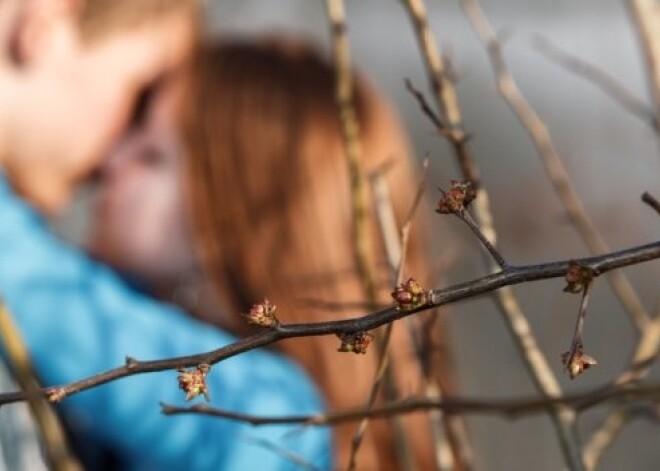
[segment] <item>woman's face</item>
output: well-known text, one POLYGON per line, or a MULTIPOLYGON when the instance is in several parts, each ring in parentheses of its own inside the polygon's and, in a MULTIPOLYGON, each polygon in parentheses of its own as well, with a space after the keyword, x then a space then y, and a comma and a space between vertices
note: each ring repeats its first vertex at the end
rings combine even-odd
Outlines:
POLYGON ((195 266, 193 247, 183 181, 183 157, 176 122, 177 109, 182 93, 181 80, 173 79, 155 92, 141 122, 120 141, 102 165, 94 206, 89 243, 91 253, 123 272, 141 279, 149 284, 171 283, 195 266))

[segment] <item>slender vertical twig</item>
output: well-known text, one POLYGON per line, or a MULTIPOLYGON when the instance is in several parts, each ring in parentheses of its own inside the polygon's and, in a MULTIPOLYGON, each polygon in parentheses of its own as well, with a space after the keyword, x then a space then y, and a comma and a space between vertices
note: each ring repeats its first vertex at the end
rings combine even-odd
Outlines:
MULTIPOLYGON (((361 165, 361 150, 358 119, 354 101, 354 88, 344 0, 326 0, 326 7, 331 29, 334 60, 336 68, 336 97, 339 109, 341 127, 348 161, 353 221, 353 240, 357 270, 364 287, 367 300, 375 307, 377 299, 374 270, 374 254, 368 235, 367 213, 368 203, 366 187, 361 165)), ((378 350, 381 356, 377 375, 373 385, 369 400, 370 405, 374 402, 383 380, 391 381, 386 378, 388 369, 387 351, 392 327, 389 325, 385 327, 385 332, 377 337, 377 341, 381 344, 378 350)), ((352 442, 351 453, 349 460, 349 470, 354 469, 356 457, 367 425, 366 421, 361 424, 352 442)), ((393 421, 394 433, 400 437, 397 441, 400 458, 405 462, 410 461, 408 449, 405 439, 398 431, 399 427, 397 421, 393 421)))
POLYGON ((478 171, 469 155, 467 148, 468 136, 463 130, 461 109, 455 88, 448 74, 444 58, 434 39, 432 31, 429 25, 424 0, 402 0, 413 23, 417 36, 417 40, 427 66, 429 79, 435 100, 442 112, 443 121, 438 121, 436 125, 442 122, 442 127, 438 127, 438 132, 447 138, 453 147, 464 178, 472 183, 476 191, 480 186, 478 171))
POLYGON ((32 366, 29 354, 24 344, 20 333, 14 323, 10 313, 4 302, 0 299, 0 339, 6 350, 7 358, 21 388, 27 393, 28 405, 37 425, 43 444, 45 459, 50 469, 57 471, 76 471, 83 469, 69 450, 65 434, 61 424, 52 406, 40 391, 40 387, 32 366))
POLYGON ((483 233, 467 211, 461 211, 457 216, 464 222, 477 237, 493 258, 497 265, 502 269, 506 269, 508 264, 498 250, 488 239, 483 233))
POLYGON ((648 72, 649 89, 653 98, 656 121, 660 123, 660 7, 655 0, 629 0, 629 5, 642 47, 648 72))
POLYGON ((644 192, 641 197, 642 201, 647 204, 653 209, 660 215, 660 202, 648 192, 644 192))
MULTIPOLYGON (((505 61, 500 44, 479 3, 474 0, 462 0, 462 4, 477 34, 487 50, 495 74, 499 92, 533 140, 548 176, 573 225, 581 236, 589 249, 594 254, 608 253, 610 249, 586 211, 577 193, 573 187, 567 171, 553 143, 546 125, 522 95, 505 61)), ((643 330, 649 320, 649 316, 629 281, 622 272, 610 273, 607 279, 617 297, 639 330, 643 330)))
POLYGON ((605 451, 614 441, 626 425, 632 418, 632 416, 627 408, 615 410, 613 413, 609 414, 602 424, 591 437, 584 447, 583 455, 586 471, 594 471, 600 459, 605 451))
MULTIPOLYGON (((425 158, 422 165, 422 175, 408 213, 400 229, 397 228, 391 196, 381 168, 371 174, 370 178, 373 190, 380 231, 385 242, 384 246, 391 273, 393 285, 402 283, 405 271, 410 231, 414 217, 422 200, 429 164, 429 159, 425 158)), ((444 426, 449 424, 445 422, 441 411, 431 410, 429 415, 435 446, 436 469, 440 471, 455 469, 455 461, 451 452, 452 448, 448 438, 453 432, 447 428, 446 433, 442 433, 444 426)), ((442 390, 436 379, 429 375, 428 358, 423 357, 428 354, 428 350, 418 346, 420 335, 417 319, 407 319, 406 323, 411 341, 415 344, 415 350, 423 377, 425 397, 432 398, 442 397, 442 390)), ((453 437, 454 442, 459 440, 453 437)))
POLYGON ((343 0, 326 0, 326 7, 331 29, 334 59, 336 70, 336 97, 339 109, 341 128, 348 161, 353 220, 353 239, 357 269, 368 299, 373 303, 376 298, 375 277, 373 271, 373 252, 368 235, 367 224, 368 202, 365 181, 361 165, 361 148, 359 132, 359 125, 354 100, 354 88, 344 2, 343 0))
MULTIPOLYGON (((562 392, 558 382, 539 346, 528 322, 511 288, 502 288, 495 295, 495 300, 515 341, 516 345, 533 380, 539 390, 549 397, 560 397, 562 392)), ((440 108, 445 110, 444 115, 451 129, 462 126, 457 95, 452 82, 438 69, 437 64, 443 62, 436 57, 441 55, 435 44, 429 28, 423 0, 402 0, 412 18, 434 92, 440 108)), ((489 204, 488 194, 478 183, 475 167, 470 159, 467 147, 466 132, 457 133, 460 139, 449 138, 463 173, 464 178, 475 183, 476 198, 473 204, 476 221, 484 235, 494 247, 497 247, 497 237, 489 204)), ((575 412, 563 406, 557 406, 549 410, 557 431, 562 451, 568 465, 573 469, 582 470, 582 464, 575 425, 575 412)), ((490 271, 498 270, 498 266, 488 261, 490 271)))

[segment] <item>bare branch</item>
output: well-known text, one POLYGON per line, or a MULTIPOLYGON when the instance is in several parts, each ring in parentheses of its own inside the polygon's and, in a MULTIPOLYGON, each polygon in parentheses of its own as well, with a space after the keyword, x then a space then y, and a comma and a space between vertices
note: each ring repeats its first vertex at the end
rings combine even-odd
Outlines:
POLYGON ((595 432, 584 447, 583 456, 583 460, 585 464, 585 468, 589 471, 595 470, 597 465, 605 450, 611 445, 627 423, 632 419, 632 415, 627 407, 615 411, 607 417, 603 424, 595 432))
POLYGON ((343 0, 326 0, 326 7, 331 29, 334 59, 336 66, 336 94, 343 137, 348 161, 353 219, 353 232, 356 264, 359 275, 363 282, 367 299, 374 302, 376 290, 375 285, 373 250, 368 236, 367 223, 367 195, 361 165, 361 158, 362 152, 359 133, 359 125, 354 102, 353 77, 347 31, 345 9, 343 0))
POLYGON ((584 353, 583 336, 586 314, 586 309, 589 301, 590 289, 592 285, 592 281, 588 280, 585 285, 582 292, 582 297, 571 344, 569 351, 563 355, 563 362, 567 371, 571 379, 573 379, 595 364, 597 362, 592 358, 584 353))
MULTIPOLYGON (((479 189, 480 183, 477 169, 469 155, 466 146, 468 137, 463 130, 461 110, 455 88, 447 73, 445 61, 429 27, 425 5, 423 0, 401 0, 413 23, 417 40, 428 70, 428 76, 435 99, 441 109, 444 120, 438 119, 433 120, 440 134, 448 139, 454 150, 464 178, 472 183, 475 190, 479 189), (445 123, 442 127, 437 125, 445 123)), ((408 89, 419 98, 411 84, 407 82, 408 89)), ((426 110, 431 111, 429 106, 424 107, 424 101, 419 101, 426 110)), ((430 116, 434 113, 426 113, 430 116)))
POLYGON ((441 135, 446 136, 446 126, 443 122, 441 118, 435 113, 427 101, 422 92, 417 89, 409 79, 405 79, 405 84, 408 91, 414 96, 418 103, 422 111, 430 120, 436 127, 438 131, 441 135))
MULTIPOLYGON (((503 314, 507 325, 534 381, 541 391, 548 395, 558 396, 562 393, 553 374, 531 331, 529 324, 512 291, 508 287, 497 291, 495 299, 498 307, 503 314)), ((443 93, 439 93, 438 85, 433 87, 436 92, 435 96, 441 108, 451 110, 450 116, 460 117, 460 113, 457 96, 452 82, 443 74, 437 75, 437 68, 434 64, 443 64, 442 58, 433 55, 440 55, 432 41, 422 0, 412 2, 407 2, 408 10, 413 21, 432 84, 440 83, 443 93)), ((474 186, 477 196, 474 202, 475 217, 481 232, 493 247, 497 247, 497 234, 495 230, 487 193, 481 186, 474 186)), ((462 131, 450 140, 465 179, 474 183, 477 179, 476 169, 468 153, 467 144, 467 135, 462 131)), ((430 109, 422 94, 409 84, 409 88, 425 111, 430 115, 430 109)), ((490 272, 500 269, 489 261, 490 272)), ((564 427, 560 423, 564 419, 554 416, 559 428, 564 427)), ((451 123, 455 127, 461 125, 460 120, 451 123)), ((442 135, 445 130, 438 130, 442 135)))
MULTIPOLYGON (((403 276, 408 242, 408 235, 413 216, 423 193, 424 185, 424 180, 421 181, 407 219, 401 231, 398 231, 389 189, 385 180, 383 169, 377 169, 370 176, 375 202, 377 216, 392 279, 394 285, 398 284, 403 276)), ((388 324, 383 334, 376 338, 380 345, 378 351, 380 360, 367 403, 367 408, 373 408, 382 383, 386 381, 388 391, 395 390, 390 365, 390 359, 387 351, 391 339, 393 324, 388 324)), ((399 449, 398 456, 403 456, 404 466, 412 468, 409 450, 401 422, 393 423, 397 445, 399 449)), ((353 439, 348 469, 354 469, 356 465, 356 455, 368 426, 369 418, 363 418, 353 439)), ((424 171, 429 167, 426 159, 424 171)))
MULTIPOLYGON (((547 174, 572 222, 593 254, 608 253, 610 249, 588 215, 577 193, 571 184, 569 176, 553 143, 546 125, 522 95, 505 61, 500 44, 494 32, 478 2, 474 0, 462 0, 463 7, 480 39, 486 48, 495 74, 499 92, 518 118, 531 137, 538 151, 547 174)), ((608 279, 615 293, 639 330, 643 330, 650 318, 627 278, 619 272, 611 274, 608 279)))
MULTIPOLYGON (((536 341, 529 325, 512 291, 508 287, 497 291, 495 298, 497 305, 504 317, 508 328, 537 387, 545 394, 551 396, 560 396, 561 392, 558 383, 536 341)), ((443 73, 436 77, 434 64, 442 63, 442 58, 436 58, 433 54, 440 55, 433 44, 427 44, 431 39, 422 1, 407 2, 408 9, 413 21, 429 73, 432 85, 440 82, 443 92, 438 94, 438 87, 432 87, 436 92, 436 98, 441 108, 453 110, 452 116, 460 116, 460 111, 453 108, 458 108, 458 100, 452 83, 443 73)), ((474 205, 475 216, 481 232, 493 247, 497 247, 497 234, 495 230, 487 192, 481 187, 475 187, 477 195, 474 205)), ((464 179, 474 182, 477 178, 476 170, 467 151, 467 135, 462 131, 459 138, 449 139, 462 170, 464 179)), ((561 441, 568 447, 575 441, 571 437, 575 435, 570 429, 573 417, 570 411, 560 412, 553 415, 558 431, 565 438, 561 441)), ((424 110, 431 110, 421 93, 409 86, 424 110)), ((500 268, 489 261, 489 267, 491 272, 500 268)), ((459 119, 453 126, 461 125, 459 119)), ((439 133, 444 134, 442 128, 439 133)))
POLYGON ((412 222, 421 202, 424 192, 425 182, 428 174, 429 166, 429 160, 428 157, 423 160, 422 167, 422 174, 408 214, 400 230, 401 248, 401 256, 396 277, 396 284, 403 282, 404 272, 407 256, 407 249, 409 242, 409 236, 412 222))
POLYGON ((504 258, 499 252, 497 248, 491 243, 478 226, 467 211, 463 211, 457 214, 457 217, 463 221, 478 238, 486 249, 490 254, 501 269, 504 269, 509 265, 504 258))
MULTIPOLYGON (((599 256, 522 266, 510 266, 506 270, 446 288, 430 291, 429 303, 415 310, 403 311, 392 307, 358 317, 333 321, 301 324, 280 325, 276 328, 258 333, 212 351, 193 355, 150 361, 141 361, 128 357, 125 365, 86 378, 66 385, 42 388, 42 393, 53 400, 62 400, 69 396, 125 377, 152 372, 195 366, 204 363, 211 365, 247 351, 266 346, 288 338, 308 336, 351 334, 368 331, 414 314, 448 304, 486 294, 502 288, 518 284, 547 279, 564 277, 571 263, 576 263, 589 268, 597 274, 603 274, 616 269, 660 258, 660 241, 599 256)), ((25 392, 0 393, 0 405, 23 401, 27 398, 25 392)))
POLYGON ((186 407, 180 407, 162 404, 162 412, 167 415, 188 414, 196 414, 207 415, 249 423, 255 426, 261 426, 285 424, 300 424, 306 426, 318 426, 333 425, 344 422, 361 420, 366 417, 379 418, 421 411, 438 409, 448 413, 492 415, 500 415, 510 419, 516 419, 533 414, 544 413, 550 408, 560 405, 580 412, 608 402, 629 403, 642 400, 655 401, 660 400, 660 384, 655 384, 630 388, 626 387, 600 388, 556 398, 526 398, 502 400, 487 400, 460 398, 429 399, 413 397, 374 408, 358 408, 313 415, 283 416, 277 417, 256 416, 218 409, 202 404, 186 407))
MULTIPOLYGON (((497 238, 487 192, 480 186, 477 171, 469 155, 467 147, 467 134, 462 130, 461 115, 455 88, 444 72, 442 56, 436 48, 428 26, 423 0, 404 0, 413 22, 417 36, 429 74, 430 81, 439 107, 444 110, 444 115, 451 131, 448 135, 448 139, 452 146, 465 180, 472 182, 477 195, 474 206, 476 221, 483 234, 493 247, 497 247, 497 238)), ((528 370, 536 386, 546 395, 552 397, 561 396, 561 389, 545 357, 532 333, 531 328, 512 290, 507 287, 496 292, 495 300, 528 370)), ((576 469, 581 469, 581 460, 577 446, 577 434, 574 426, 575 420, 573 411, 560 409, 552 411, 552 415, 564 454, 569 465, 576 469)), ((493 272, 499 268, 488 260, 489 271, 493 272)))
POLYGON ((656 121, 660 121, 660 9, 654 0, 629 0, 629 4, 642 47, 644 54, 648 72, 649 89, 653 98, 656 121))
POLYGON ((18 384, 25 393, 30 411, 38 427, 40 437, 43 442, 45 460, 50 469, 57 471, 75 471, 82 470, 82 466, 70 451, 62 425, 52 406, 41 393, 40 386, 33 368, 29 353, 5 303, 0 298, 0 338, 7 354, 7 360, 15 373, 18 384))
POLYGON ((652 208, 660 215, 660 202, 648 192, 644 192, 641 198, 643 202, 647 204, 652 208))

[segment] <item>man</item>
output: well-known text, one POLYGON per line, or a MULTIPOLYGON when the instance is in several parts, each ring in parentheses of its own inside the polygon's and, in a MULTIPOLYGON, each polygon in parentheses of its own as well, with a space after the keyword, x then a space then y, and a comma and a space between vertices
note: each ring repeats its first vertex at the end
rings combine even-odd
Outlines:
MULTIPOLYGON (((79 2, 59 0, 0 0, 0 153, 0 166, 9 176, 15 189, 43 211, 56 211, 66 202, 77 180, 85 175, 125 124, 137 95, 168 69, 175 67, 187 57, 193 43, 197 0, 92 0, 79 2)), ((37 449, 23 408, 12 407, 0 412, 0 469, 35 469, 39 466, 37 449)), ((12 387, 4 365, 0 365, 0 389, 6 390, 12 387)))
POLYGON ((92 169, 109 143, 115 139, 127 121, 137 97, 162 75, 185 59, 194 41, 196 0, 0 0, 0 165, 8 175, 15 189, 44 212, 56 211, 67 202, 74 184, 92 169))

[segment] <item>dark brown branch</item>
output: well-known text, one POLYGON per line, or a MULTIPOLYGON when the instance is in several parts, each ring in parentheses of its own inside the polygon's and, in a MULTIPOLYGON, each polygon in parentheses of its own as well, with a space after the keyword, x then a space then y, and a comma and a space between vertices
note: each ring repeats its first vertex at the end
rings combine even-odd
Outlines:
POLYGON ((561 405, 577 411, 582 411, 607 402, 628 402, 644 400, 653 401, 660 401, 660 383, 646 386, 628 387, 606 387, 555 398, 541 398, 537 397, 502 400, 492 400, 457 398, 432 399, 415 397, 373 408, 358 408, 313 415, 303 415, 272 417, 256 416, 213 408, 202 404, 186 407, 179 407, 161 404, 163 413, 167 415, 190 414, 207 415, 249 423, 256 426, 283 424, 299 424, 307 426, 329 425, 371 418, 380 418, 420 411, 441 410, 446 413, 502 415, 511 419, 516 419, 527 415, 546 412, 551 407, 561 405))
POLYGON ((414 97, 417 101, 422 111, 430 120, 436 127, 439 133, 445 136, 446 132, 446 126, 438 115, 431 107, 424 96, 421 91, 415 87, 409 79, 405 79, 405 84, 407 89, 414 97))
POLYGON ((588 368, 595 364, 595 360, 589 356, 584 354, 583 335, 587 309, 590 296, 590 291, 593 281, 589 280, 585 285, 582 293, 582 297, 574 331, 569 351, 565 354, 564 363, 571 379, 582 373, 588 368))
POLYGON ((456 213, 457 217, 463 221, 477 237, 490 254, 501 269, 506 269, 508 265, 507 262, 497 249, 484 234, 467 211, 463 211, 456 213))
POLYGON ((660 202, 648 192, 644 192, 641 198, 643 202, 647 204, 651 207, 660 215, 660 202))
MULTIPOLYGON (((214 364, 233 356, 289 338, 310 336, 346 334, 368 331, 402 318, 433 308, 485 294, 503 287, 539 280, 564 277, 570 265, 571 259, 543 264, 520 266, 510 266, 500 272, 442 289, 431 290, 429 304, 410 311, 402 311, 392 307, 359 317, 334 321, 302 324, 281 325, 275 329, 261 332, 212 351, 199 354, 152 361, 139 361, 128 357, 125 365, 101 373, 63 386, 41 389, 52 400, 60 400, 77 393, 121 378, 139 374, 195 366, 203 363, 214 364)), ((660 258, 660 241, 615 252, 600 256, 571 260, 591 269, 597 275, 620 268, 660 258)), ((0 404, 12 403, 26 400, 25 392, 0 393, 0 404)))
MULTIPOLYGON (((438 130, 439 134, 447 139, 453 149, 464 180, 471 182, 475 190, 479 190, 480 182, 478 171, 468 151, 467 144, 469 137, 463 129, 462 114, 456 90, 448 73, 446 60, 434 38, 429 23, 425 4, 423 0, 401 0, 413 24, 415 35, 427 69, 430 86, 436 102, 440 108, 443 120, 433 120, 438 130), (438 127, 438 123, 444 124, 438 127)), ((421 93, 413 93, 424 109, 431 110, 428 106, 424 107, 421 93)), ((407 88, 412 91, 411 86, 407 88)))

